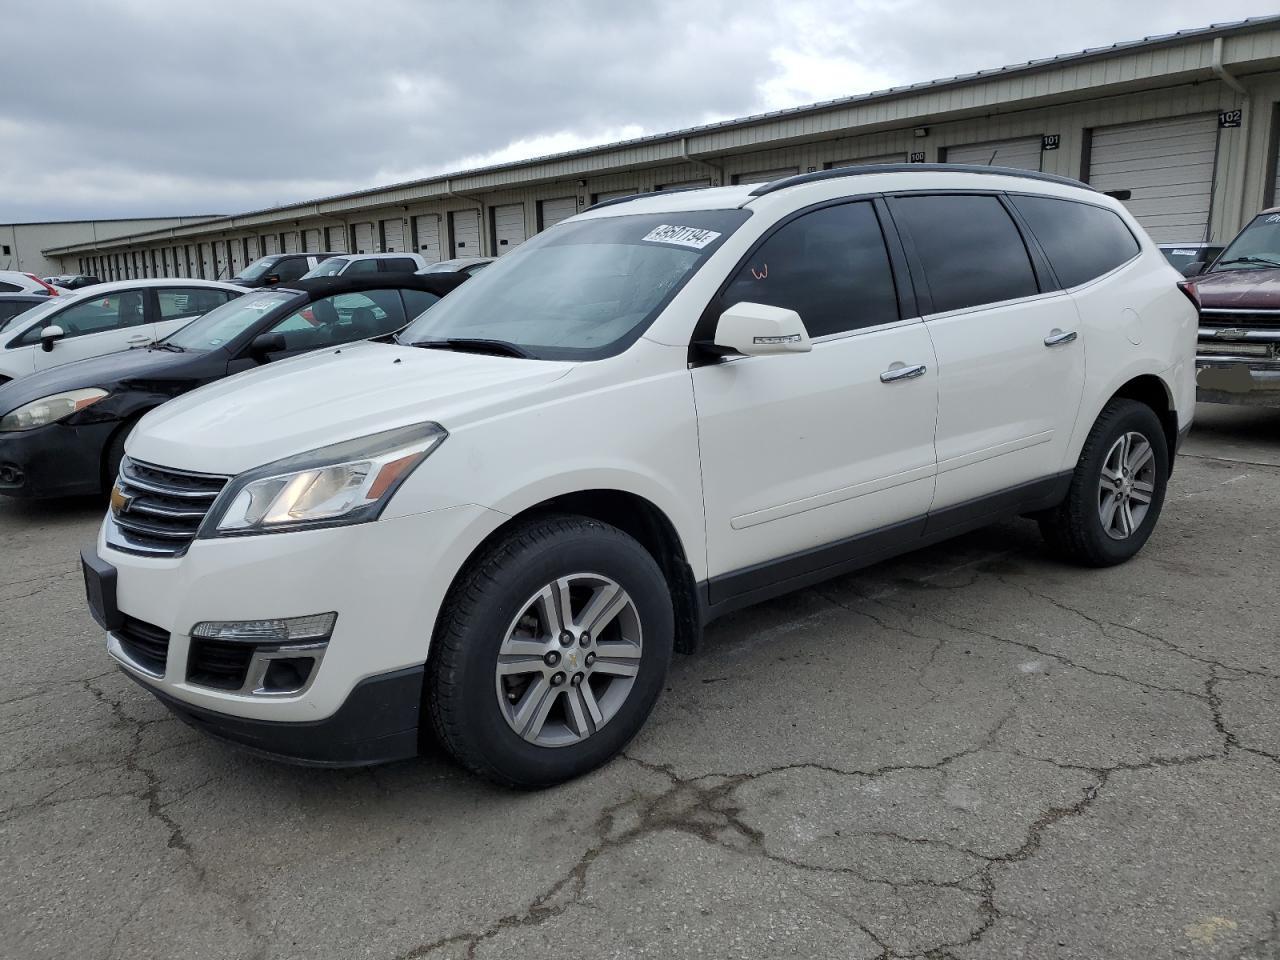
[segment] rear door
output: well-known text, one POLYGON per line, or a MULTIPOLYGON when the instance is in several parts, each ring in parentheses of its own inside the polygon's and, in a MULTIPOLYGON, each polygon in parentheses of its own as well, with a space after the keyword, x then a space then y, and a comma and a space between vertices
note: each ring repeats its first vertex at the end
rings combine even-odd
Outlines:
POLYGON ((935 511, 1000 493, 1057 475, 1062 469, 1083 390, 1085 348, 1075 305, 1067 293, 1054 288, 1041 253, 1027 244, 1003 199, 995 194, 895 196, 889 206, 902 235, 938 361, 939 404, 936 434, 938 470, 935 511))
POLYGON ((48 324, 59 326, 65 333, 49 352, 36 347, 34 366, 37 371, 80 360, 112 353, 147 344, 155 340, 154 306, 150 289, 118 291, 80 298, 66 308, 46 318, 48 324))
POLYGON ((755 302, 797 310, 814 342, 810 353, 742 358, 696 366, 692 369, 698 415, 712 602, 719 602, 792 577, 802 577, 873 549, 870 532, 890 528, 882 534, 896 541, 918 537, 933 495, 935 470, 933 435, 937 409, 938 374, 928 333, 913 308, 900 302, 877 208, 867 200, 816 209, 785 221, 748 255, 702 321, 695 339, 710 340, 721 310, 739 302, 755 302))

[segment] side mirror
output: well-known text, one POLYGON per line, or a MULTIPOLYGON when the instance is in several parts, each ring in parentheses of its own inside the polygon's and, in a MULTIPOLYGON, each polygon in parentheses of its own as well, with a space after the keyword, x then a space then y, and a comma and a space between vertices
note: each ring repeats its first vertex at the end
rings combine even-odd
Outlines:
POLYGON ((1189 279, 1198 276, 1203 273, 1207 265, 1205 261, 1195 261, 1188 264, 1182 268, 1181 273, 1184 277, 1189 279))
POLYGON ((264 285, 276 285, 280 283, 280 278, 278 274, 271 274, 263 279, 264 285))
POLYGON ((715 347, 747 356, 808 352, 813 347, 801 318, 796 311, 757 303, 742 302, 724 311, 718 320, 714 340, 715 347))
POLYGON ((260 334, 252 340, 249 349, 250 355, 259 362, 268 362, 270 354, 284 352, 287 347, 284 335, 278 332, 260 334))
POLYGON ((65 336, 65 332, 63 328, 57 325, 52 324, 42 328, 40 335, 40 339, 42 350, 46 352, 51 352, 54 348, 55 342, 65 336))

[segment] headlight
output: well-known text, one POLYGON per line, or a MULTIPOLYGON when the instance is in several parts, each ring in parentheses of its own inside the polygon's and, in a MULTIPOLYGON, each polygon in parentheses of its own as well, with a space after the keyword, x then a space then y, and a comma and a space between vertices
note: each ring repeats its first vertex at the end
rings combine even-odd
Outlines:
POLYGON ((376 519, 405 478, 447 437, 447 430, 434 422, 395 429, 301 454, 252 470, 233 479, 219 496, 204 523, 199 536, 205 538, 357 523, 376 519))
POLYGON ((90 406, 108 396, 108 391, 92 388, 71 391, 46 397, 21 406, 0 418, 0 432, 14 432, 30 430, 56 422, 90 406))

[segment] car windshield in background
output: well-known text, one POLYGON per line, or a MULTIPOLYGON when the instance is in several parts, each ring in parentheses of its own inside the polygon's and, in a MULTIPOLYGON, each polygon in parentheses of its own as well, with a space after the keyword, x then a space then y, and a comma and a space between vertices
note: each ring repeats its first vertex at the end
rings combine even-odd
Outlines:
POLYGON ((187 326, 164 339, 162 343, 185 350, 204 351, 218 349, 234 339, 252 326, 268 312, 301 296, 297 291, 272 291, 263 293, 251 293, 230 301, 206 314, 187 326))
POLYGON ((29 309, 25 309, 16 315, 6 319, 0 319, 0 331, 13 327, 20 323, 25 324, 32 320, 49 313, 74 301, 73 296, 61 295, 57 298, 51 298, 43 302, 32 305, 29 309))
POLYGON ((446 344, 452 340, 499 341, 537 359, 596 359, 617 353, 636 340, 686 281, 750 214, 738 209, 608 217, 563 224, 549 230, 501 258, 439 302, 397 337, 402 344, 446 344))
POLYGON ((278 258, 274 256, 270 256, 260 258, 249 265, 236 276, 240 279, 249 280, 257 280, 266 274, 276 262, 278 258))
POLYGON ((349 261, 344 258, 330 258, 323 261, 307 274, 307 278, 325 277, 338 276, 349 261))
POLYGON ((1162 247, 1162 252, 1172 266, 1180 271, 1191 263, 1199 261, 1206 263, 1212 262, 1221 249, 1220 247, 1201 247, 1193 245, 1179 246, 1162 247))
POLYGON ((1270 267, 1280 267, 1280 212, 1258 216, 1233 240, 1214 265, 1213 272, 1241 269, 1260 269, 1270 267))

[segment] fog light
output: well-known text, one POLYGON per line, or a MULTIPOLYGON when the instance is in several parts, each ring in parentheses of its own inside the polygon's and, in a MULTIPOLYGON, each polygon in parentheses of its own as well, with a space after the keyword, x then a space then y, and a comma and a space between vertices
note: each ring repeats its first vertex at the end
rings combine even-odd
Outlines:
POLYGON ((291 618, 232 621, 208 621, 197 623, 191 630, 192 637, 230 642, 245 642, 263 644, 325 640, 329 638, 336 622, 337 612, 291 618))

